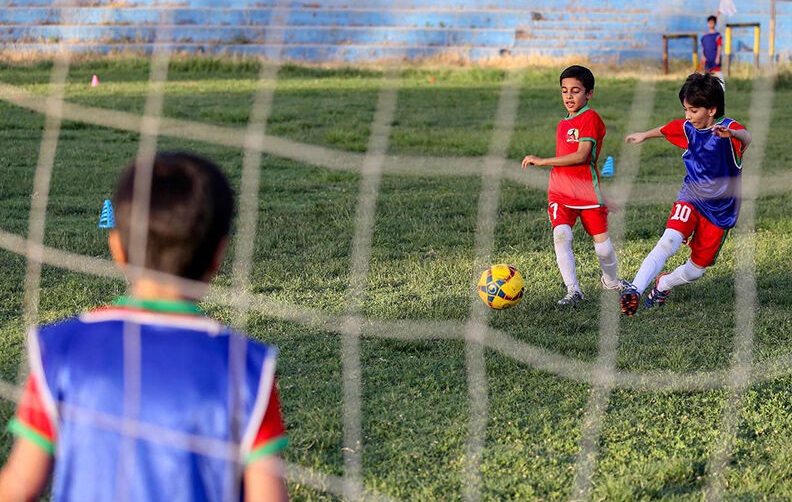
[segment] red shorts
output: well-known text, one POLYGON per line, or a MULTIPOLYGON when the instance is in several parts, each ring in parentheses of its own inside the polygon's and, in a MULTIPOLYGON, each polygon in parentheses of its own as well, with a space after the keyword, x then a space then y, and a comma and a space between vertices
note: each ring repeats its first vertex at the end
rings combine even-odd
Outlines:
POLYGON ((672 209, 666 224, 666 228, 674 229, 683 234, 685 241, 691 248, 691 261, 696 265, 703 268, 713 265, 716 261, 719 252, 729 231, 716 226, 696 210, 694 206, 687 202, 677 200, 672 209))
POLYGON ((573 227, 578 217, 579 217, 585 231, 592 236, 608 232, 608 223, 607 219, 608 211, 607 205, 588 209, 581 209, 571 208, 551 200, 548 205, 548 215, 553 228, 565 224, 573 227))

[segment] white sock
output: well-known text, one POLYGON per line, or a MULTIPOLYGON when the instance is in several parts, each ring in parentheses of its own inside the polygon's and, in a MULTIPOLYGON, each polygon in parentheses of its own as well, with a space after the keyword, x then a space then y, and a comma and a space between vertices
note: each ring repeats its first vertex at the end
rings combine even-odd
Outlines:
POLYGON ((618 278, 617 273, 617 259, 615 250, 609 238, 606 241, 598 243, 594 242, 594 249, 599 261, 605 282, 609 286, 613 286, 616 282, 618 278))
POLYGON ((573 236, 571 227, 568 225, 559 225, 553 229, 553 239, 557 262, 561 275, 568 292, 579 291, 579 286, 576 274, 576 269, 575 260, 572 248, 572 240, 573 236))
POLYGON ((657 284, 657 288, 662 291, 667 291, 674 287, 692 282, 700 278, 704 275, 706 268, 700 268, 695 266, 689 259, 685 264, 681 265, 669 274, 661 277, 657 284))
POLYGON ((666 229, 656 245, 643 261, 641 266, 632 283, 638 292, 642 293, 661 271, 666 261, 675 254, 684 239, 683 235, 678 231, 671 229, 666 229))

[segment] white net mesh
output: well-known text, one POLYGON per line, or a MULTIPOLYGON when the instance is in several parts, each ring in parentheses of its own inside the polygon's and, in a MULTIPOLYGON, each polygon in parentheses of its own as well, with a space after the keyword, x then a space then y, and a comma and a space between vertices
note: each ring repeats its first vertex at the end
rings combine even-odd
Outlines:
MULTIPOLYGON (((64 88, 70 69, 69 51, 60 52, 52 69, 49 96, 42 97, 19 86, 0 83, 0 100, 46 115, 37 164, 27 237, 0 229, 0 247, 27 258, 24 323, 29 326, 38 323, 42 264, 84 274, 118 279, 119 274, 109 261, 44 245, 44 233, 53 166, 63 119, 140 133, 138 158, 150 163, 161 136, 238 148, 243 151, 239 213, 231 287, 212 286, 207 300, 234 308, 233 325, 245 326, 252 312, 342 336, 343 416, 343 477, 288 463, 284 466, 288 481, 349 498, 384 498, 363 485, 365 441, 361 423, 362 396, 361 337, 417 341, 442 339, 464 341, 468 391, 468 431, 464 457, 462 497, 469 501, 482 499, 482 459, 485 454, 489 408, 486 351, 498 353, 534 369, 592 387, 581 425, 579 452, 574 467, 573 499, 590 498, 602 428, 613 389, 661 392, 689 392, 722 388, 729 394, 722 413, 720 432, 707 467, 706 497, 715 501, 723 496, 725 487, 723 473, 730 460, 739 418, 740 399, 748 385, 789 374, 789 356, 773 357, 760 366, 753 365, 753 339, 757 294, 755 262, 755 203, 758 196, 783 193, 789 189, 790 174, 761 174, 773 105, 774 83, 773 77, 754 80, 748 124, 755 140, 745 160, 742 214, 735 232, 736 323, 732 364, 728 369, 682 373, 667 371, 630 372, 617 369, 619 314, 614 295, 603 294, 600 308, 598 355, 593 361, 579 360, 520 340, 488 324, 489 312, 472 296, 467 321, 404 320, 384 321, 365 317, 363 308, 372 254, 372 240, 383 173, 411 176, 478 176, 482 179, 475 236, 475 271, 486 267, 493 253, 501 182, 507 180, 545 191, 546 174, 507 169, 508 149, 516 123, 520 89, 519 71, 509 72, 502 85, 487 155, 482 158, 448 158, 387 154, 391 129, 398 105, 400 73, 396 67, 385 71, 365 154, 346 152, 269 135, 267 129, 279 66, 263 62, 248 126, 243 135, 233 128, 165 117, 162 112, 170 53, 165 43, 152 55, 150 79, 143 115, 64 102, 64 88), (339 315, 251 292, 251 272, 258 221, 261 158, 267 154, 329 169, 360 173, 344 313, 339 315)), ((613 190, 622 205, 638 199, 646 203, 671 201, 679 182, 634 186, 640 164, 641 148, 630 146, 620 151, 622 170, 613 190)), ((138 423, 120 423, 111 417, 89 415, 81 418, 132 437, 167 442, 204 454, 228 455, 229 446, 194 437, 185 437, 138 423)), ((649 128, 649 119, 655 103, 655 79, 646 77, 637 83, 629 112, 629 131, 649 128)), ((131 263, 139 263, 145 239, 145 227, 135 227, 131 263)), ((624 238, 625 213, 616 213, 610 220, 613 241, 620 242, 624 238)), ((6 400, 17 401, 20 388, 3 380, 0 392, 6 400)), ((137 221, 145 221, 146 189, 140 190, 137 221)), ((141 169, 141 181, 151 174, 141 169)), ((138 367, 130 360, 130 372, 138 367)))

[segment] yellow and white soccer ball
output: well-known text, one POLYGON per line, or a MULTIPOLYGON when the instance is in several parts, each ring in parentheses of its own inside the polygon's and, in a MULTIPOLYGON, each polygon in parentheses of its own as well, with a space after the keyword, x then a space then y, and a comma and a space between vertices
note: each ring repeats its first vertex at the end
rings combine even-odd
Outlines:
POLYGON ((477 291, 482 300, 491 308, 499 310, 514 306, 522 300, 524 289, 524 281, 522 276, 518 270, 514 267, 506 264, 497 264, 486 270, 481 274, 477 286, 477 291))

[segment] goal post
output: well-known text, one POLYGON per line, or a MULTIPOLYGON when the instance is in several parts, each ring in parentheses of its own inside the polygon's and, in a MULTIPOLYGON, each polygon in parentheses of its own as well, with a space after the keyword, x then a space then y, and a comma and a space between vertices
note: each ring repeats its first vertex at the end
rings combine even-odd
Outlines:
MULTIPOLYGON (((724 43, 724 52, 726 64, 726 74, 730 75, 731 62, 733 53, 732 48, 732 31, 736 29, 753 28, 754 32, 754 41, 752 50, 754 55, 754 64, 755 68, 759 68, 759 57, 760 43, 761 27, 760 23, 754 22, 749 22, 747 23, 730 23, 726 24, 725 38, 724 43)), ((772 48, 771 50, 771 60, 772 58, 772 48)))
POLYGON ((698 37, 697 33, 691 32, 685 32, 683 33, 667 33, 662 35, 663 39, 663 66, 664 74, 668 74, 669 70, 669 56, 668 52, 669 40, 674 39, 691 39, 691 55, 693 70, 694 72, 698 67, 698 37))

